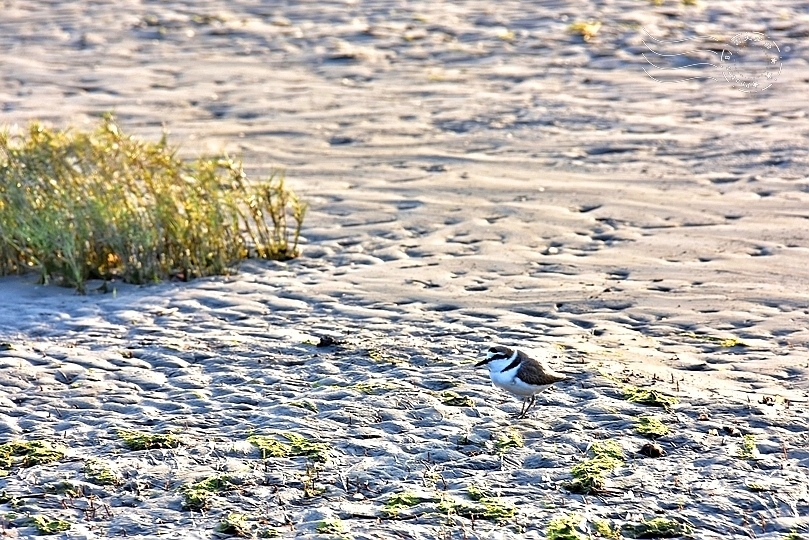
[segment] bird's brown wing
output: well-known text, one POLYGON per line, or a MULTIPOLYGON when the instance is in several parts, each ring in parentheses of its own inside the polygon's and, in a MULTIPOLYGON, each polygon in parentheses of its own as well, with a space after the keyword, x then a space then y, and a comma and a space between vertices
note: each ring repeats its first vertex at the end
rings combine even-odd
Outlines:
POLYGON ((526 383, 536 385, 549 385, 566 379, 566 376, 552 371, 542 365, 534 359, 526 356, 516 375, 526 383))

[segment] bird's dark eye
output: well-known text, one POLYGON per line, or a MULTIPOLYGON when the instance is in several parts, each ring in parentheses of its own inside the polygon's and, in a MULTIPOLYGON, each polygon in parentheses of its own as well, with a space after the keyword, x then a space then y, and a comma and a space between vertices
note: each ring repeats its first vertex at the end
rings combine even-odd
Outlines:
POLYGON ((490 353, 496 353, 498 352, 496 347, 490 347, 488 351, 490 353))

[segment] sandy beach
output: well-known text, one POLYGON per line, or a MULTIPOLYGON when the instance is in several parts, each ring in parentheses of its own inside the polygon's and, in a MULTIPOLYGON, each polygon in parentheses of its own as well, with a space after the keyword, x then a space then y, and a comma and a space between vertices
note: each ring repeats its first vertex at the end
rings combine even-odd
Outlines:
MULTIPOLYGON (((549 2, 312 1, 308 2, 42 2, 4 1, 0 19, 2 123, 14 129, 36 119, 61 127, 91 128, 109 110, 128 133, 156 140, 164 127, 188 158, 223 152, 239 157, 254 178, 282 169, 290 186, 309 202, 300 258, 285 263, 247 261, 236 275, 140 287, 116 282, 113 293, 79 296, 69 289, 36 285, 36 275, 0 277, 0 443, 42 440, 65 451, 60 460, 29 466, 0 464, 0 529, 7 538, 35 537, 37 515, 71 524, 53 538, 221 538, 236 533, 250 537, 389 539, 546 538, 553 520, 574 514, 581 537, 630 537, 656 517, 672 521, 690 538, 796 538, 809 536, 809 203, 808 2, 549 2), (570 378, 547 392, 527 420, 511 419, 521 404, 491 386, 486 370, 472 367, 492 342, 532 350, 570 378), (751 92, 733 86, 720 65, 686 68, 685 63, 710 59, 744 32, 761 32, 778 45, 779 72, 768 89, 751 92), (573 467, 592 457, 594 442, 615 441, 626 455, 597 494, 581 495, 570 488, 573 467), (660 82, 645 72, 648 36, 675 44, 660 45, 689 80, 660 82), (180 446, 132 451, 122 442, 121 429, 178 436, 180 446), (670 430, 656 441, 665 455, 645 458, 637 419, 652 414, 670 430), (222 484, 203 509, 187 509, 187 488, 214 477, 222 484), (629 387, 676 397, 673 406, 654 407, 626 400, 629 387), (268 456, 255 444, 258 435, 292 446, 287 456, 268 456), (290 433, 322 446, 319 455, 296 455, 290 433), (587 21, 603 23, 587 42, 570 25, 587 21), (506 517, 483 516, 495 503, 508 510, 506 517)), ((756 58, 739 56, 739 70, 762 70, 756 58)))

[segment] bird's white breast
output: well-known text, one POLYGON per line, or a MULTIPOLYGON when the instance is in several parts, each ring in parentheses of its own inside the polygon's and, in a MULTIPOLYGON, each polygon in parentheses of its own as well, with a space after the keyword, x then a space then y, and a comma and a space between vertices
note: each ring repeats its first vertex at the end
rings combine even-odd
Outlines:
POLYGON ((490 372, 490 377, 494 385, 508 392, 521 397, 530 396, 536 392, 537 388, 526 384, 516 377, 519 365, 502 372, 516 357, 516 352, 511 358, 490 361, 488 365, 490 372))

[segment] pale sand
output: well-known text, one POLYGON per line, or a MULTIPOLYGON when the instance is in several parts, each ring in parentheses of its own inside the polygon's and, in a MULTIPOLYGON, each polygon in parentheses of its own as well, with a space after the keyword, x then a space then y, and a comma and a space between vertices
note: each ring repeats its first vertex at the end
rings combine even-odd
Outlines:
POLYGON ((806 2, 731 2, 693 7, 670 2, 661 7, 624 0, 597 7, 588 2, 552 5, 464 3, 189 3, 6 3, 0 25, 3 121, 90 126, 101 111, 114 110, 126 131, 156 138, 164 121, 187 155, 224 151, 241 155, 254 175, 285 167, 289 182, 313 205, 305 227, 304 257, 287 264, 248 262, 237 276, 147 287, 117 286, 117 295, 75 296, 71 291, 32 285, 32 277, 0 279, 0 339, 13 347, 0 352, 0 440, 45 438, 69 444, 71 462, 12 471, 0 488, 23 499, 23 506, 0 505, 10 535, 29 536, 25 513, 57 515, 75 524, 65 538, 177 536, 210 538, 221 516, 237 510, 295 537, 314 535, 318 521, 340 516, 353 538, 542 538, 549 520, 571 511, 624 524, 659 515, 691 521, 697 538, 740 537, 776 538, 809 529, 807 390, 809 210, 806 37, 809 33, 806 2), (662 39, 763 30, 781 46, 784 70, 772 89, 743 95, 720 79, 661 85, 644 75, 640 26, 662 39), (492 447, 519 404, 491 388, 484 370, 472 371, 471 361, 490 342, 559 351, 554 367, 571 375, 571 382, 554 389, 533 417, 517 424, 527 444, 500 457, 492 447), (441 515, 430 502, 402 512, 402 520, 382 519, 381 508, 391 495, 405 490, 464 498, 468 485, 486 486, 520 509, 506 526, 441 515), (288 428, 332 443, 335 452, 315 483, 327 491, 311 500, 303 496, 304 459, 270 460, 266 468, 245 436, 288 428), (669 454, 655 461, 635 454, 644 441, 633 432, 634 418, 649 409, 622 401, 619 382, 652 384, 681 399, 672 412, 659 412, 673 431, 660 442, 669 454), (581 497, 563 489, 590 443, 612 437, 633 457, 611 477, 613 496, 581 497), (222 498, 204 515, 182 511, 176 487, 218 472, 241 477, 245 489, 222 498), (181 431, 188 445, 175 451, 126 452, 114 431, 121 427, 181 431), (63 479, 82 485, 110 508, 83 522, 86 496, 70 501, 42 489, 63 479), (121 475, 122 486, 104 488, 85 482, 81 471, 89 455, 106 461, 121 475), (598 38, 586 45, 567 31, 571 21, 603 20, 598 38), (739 438, 722 435, 726 426, 756 437, 759 460, 738 458, 739 438), (449 389, 475 398, 476 408, 444 407, 440 392, 449 389), (306 343, 323 335, 343 336, 347 345, 320 350, 306 343), (741 339, 748 347, 725 347, 700 335, 741 339), (317 413, 290 404, 303 400, 317 405, 317 413), (356 384, 377 383, 371 395, 356 384))

